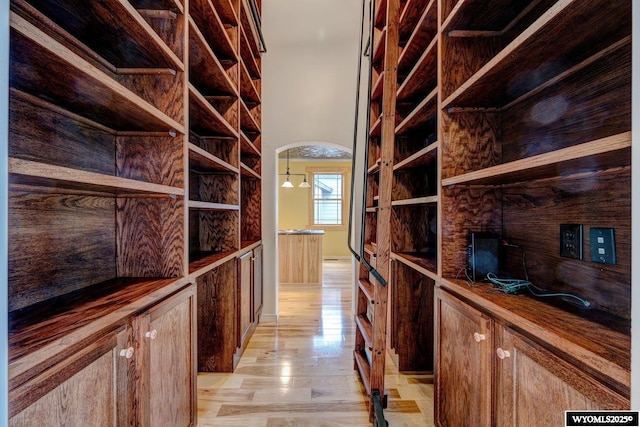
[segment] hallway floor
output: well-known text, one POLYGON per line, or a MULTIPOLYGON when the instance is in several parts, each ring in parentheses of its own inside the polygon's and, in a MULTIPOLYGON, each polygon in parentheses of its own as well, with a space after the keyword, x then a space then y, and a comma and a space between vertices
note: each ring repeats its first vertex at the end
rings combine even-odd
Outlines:
MULTIPOLYGON (((353 366, 354 324, 351 312, 351 261, 325 261, 324 266, 324 285, 281 285, 279 292, 279 323, 259 324, 234 374, 204 373, 198 374, 198 426, 261 427, 290 426, 372 426, 368 417, 366 395, 353 366)), ((384 412, 390 426, 433 426, 433 375, 407 375, 399 373, 389 358, 385 383, 388 395, 388 407, 384 412)))

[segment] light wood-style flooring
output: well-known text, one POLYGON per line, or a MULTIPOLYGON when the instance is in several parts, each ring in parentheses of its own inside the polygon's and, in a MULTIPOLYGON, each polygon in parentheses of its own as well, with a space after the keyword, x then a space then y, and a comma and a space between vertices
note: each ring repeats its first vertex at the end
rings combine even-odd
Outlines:
MULTIPOLYGON (((354 325, 351 309, 351 261, 324 261, 324 285, 281 285, 279 289, 279 323, 259 324, 234 374, 204 373, 198 374, 198 426, 221 426, 264 427, 287 426, 347 426, 351 427, 370 426, 365 393, 353 365, 354 325)), ((385 383, 388 395, 388 406, 384 413, 390 426, 433 426, 433 375, 407 375, 399 373, 388 357, 385 383)))

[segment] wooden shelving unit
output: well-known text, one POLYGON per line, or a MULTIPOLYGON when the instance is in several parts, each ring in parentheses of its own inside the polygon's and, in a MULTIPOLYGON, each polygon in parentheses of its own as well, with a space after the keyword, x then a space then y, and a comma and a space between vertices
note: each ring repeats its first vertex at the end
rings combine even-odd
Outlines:
MULTIPOLYGON (((387 350, 400 370, 434 371, 436 380, 436 425, 503 425, 536 419, 544 426, 563 422, 550 411, 561 403, 548 401, 542 411, 527 412, 510 393, 523 392, 527 377, 514 382, 516 361, 495 361, 496 346, 511 346, 520 367, 536 356, 544 368, 535 367, 537 375, 578 389, 593 407, 625 409, 629 395, 630 248, 631 104, 631 2, 556 0, 411 0, 378 2, 374 17, 369 159, 365 206, 365 252, 388 282, 387 350), (472 232, 493 232, 511 245, 501 257, 501 274, 522 275, 525 261, 529 280, 546 292, 575 294, 589 301, 591 308, 577 307, 571 297, 551 299, 491 294, 490 286, 471 283, 466 276, 468 235, 472 232), (591 261, 587 228, 614 227, 618 261, 614 266, 591 261), (559 238, 560 224, 583 224, 583 260, 560 257, 559 238), (621 340, 618 348, 606 337, 605 350, 579 338, 586 326, 595 334, 621 340), (455 383, 470 384, 469 393, 461 397, 455 383), (542 360, 558 360, 558 371, 544 364, 542 360), (517 413, 528 414, 518 421, 508 418, 517 413), (451 403, 452 399, 465 402, 464 408, 451 403)), ((372 358, 362 342, 355 356, 358 367, 372 358)), ((363 290, 361 305, 369 298, 363 290)), ((363 269, 362 278, 372 282, 363 269)))
POLYGON ((88 420, 83 411, 74 412, 73 425, 196 425, 196 365, 232 371, 258 321, 262 305, 261 194, 261 76, 256 24, 245 0, 193 0, 186 4, 179 0, 108 0, 104 2, 12 0, 10 13, 9 216, 9 323, 10 415, 16 422, 55 423, 41 408, 67 398, 52 389, 74 377, 73 383, 112 391, 109 396, 87 396, 87 406, 103 408, 102 397, 108 399, 108 410, 96 409, 88 420), (227 292, 222 299, 210 287, 218 285, 227 292), (160 396, 158 390, 173 390, 160 396))

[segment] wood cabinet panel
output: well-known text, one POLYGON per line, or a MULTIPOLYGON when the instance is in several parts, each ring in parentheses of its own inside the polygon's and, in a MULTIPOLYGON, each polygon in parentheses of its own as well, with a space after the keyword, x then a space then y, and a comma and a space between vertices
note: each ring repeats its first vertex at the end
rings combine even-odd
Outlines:
POLYGON ((238 309, 238 320, 239 324, 238 335, 238 346, 242 347, 245 343, 251 324, 251 320, 253 315, 252 310, 252 297, 253 299, 252 284, 253 280, 252 276, 252 261, 253 253, 249 251, 238 258, 238 296, 239 300, 238 309))
POLYGON ((149 314, 148 330, 144 334, 142 338, 148 347, 149 393, 149 421, 151 426, 186 426, 195 424, 196 386, 196 370, 194 353, 196 349, 195 298, 194 290, 191 286, 187 291, 175 296, 169 301, 151 310, 149 314))
POLYGON ((263 301, 263 246, 261 245, 253 249, 253 299, 252 322, 259 322, 259 317, 262 311, 263 301))
POLYGON ((436 370, 435 377, 435 418, 438 426, 489 426, 491 422, 491 374, 492 322, 488 316, 453 297, 440 288, 436 288, 435 295, 436 370))
POLYGON ((126 418, 127 384, 121 378, 126 377, 128 361, 119 355, 120 348, 126 348, 127 330, 122 329, 88 345, 82 350, 27 382, 10 391, 9 397, 11 402, 9 423, 11 427, 40 425, 55 426, 68 426, 91 425, 112 426, 121 425, 126 418))
POLYGON ((279 252, 279 279, 280 283, 322 283, 322 235, 304 234, 281 234, 278 236, 279 252))
POLYGON ((493 356, 496 360, 496 426, 523 425, 544 427, 554 425, 564 425, 564 410, 596 410, 629 409, 629 401, 587 375, 581 370, 557 356, 552 352, 526 338, 509 328, 496 328, 496 351, 493 356), (497 356, 498 352, 505 358, 501 359, 497 356))

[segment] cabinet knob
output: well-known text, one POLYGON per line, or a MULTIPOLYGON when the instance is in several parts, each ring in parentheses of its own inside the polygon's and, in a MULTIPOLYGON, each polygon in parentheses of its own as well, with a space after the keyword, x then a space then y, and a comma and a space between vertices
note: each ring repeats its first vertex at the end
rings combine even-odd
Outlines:
POLYGON ((150 339, 153 340, 157 337, 158 333, 156 329, 151 330, 153 331, 149 331, 145 333, 145 337, 150 339))
POLYGON ((511 356, 510 352, 501 348, 497 348, 496 353, 499 359, 504 360, 502 359, 508 358, 511 356))
POLYGON ((475 341, 479 343, 480 342, 484 340, 486 340, 486 335, 475 332, 473 336, 475 341))
POLYGON ((130 347, 126 349, 122 349, 119 354, 122 357, 129 359, 133 356, 134 352, 134 348, 132 347, 130 347))

